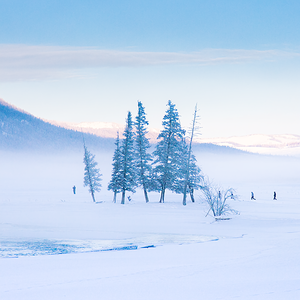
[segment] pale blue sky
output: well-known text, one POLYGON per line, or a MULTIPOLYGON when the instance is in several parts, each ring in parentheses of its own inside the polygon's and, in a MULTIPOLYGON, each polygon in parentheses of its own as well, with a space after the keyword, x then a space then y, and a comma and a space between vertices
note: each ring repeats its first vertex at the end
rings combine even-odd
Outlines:
POLYGON ((0 0, 0 98, 24 109, 39 117, 62 121, 101 121, 123 123, 128 109, 135 114, 138 99, 144 103, 151 127, 159 127, 168 99, 172 100, 177 106, 184 126, 189 123, 196 101, 200 110, 203 137, 229 136, 256 133, 289 133, 300 134, 299 118, 300 100, 299 80, 300 76, 300 1, 235 1, 231 0, 199 1, 137 1, 126 1, 26 0, 0 0))

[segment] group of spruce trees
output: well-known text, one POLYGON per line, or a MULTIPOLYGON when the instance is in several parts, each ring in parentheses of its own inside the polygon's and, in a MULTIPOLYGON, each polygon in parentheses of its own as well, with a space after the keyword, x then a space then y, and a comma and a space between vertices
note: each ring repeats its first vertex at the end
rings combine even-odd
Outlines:
POLYGON ((194 118, 189 143, 186 142, 185 135, 185 131, 181 127, 177 110, 172 102, 168 101, 166 113, 162 121, 163 128, 158 137, 158 141, 152 154, 149 151, 151 146, 147 136, 147 127, 149 123, 146 119, 145 109, 140 101, 138 103, 138 113, 134 122, 129 111, 126 120, 126 125, 121 142, 118 134, 115 144, 116 146, 113 157, 113 167, 111 179, 107 189, 113 191, 114 195, 113 200, 115 203, 118 192, 122 194, 121 204, 125 204, 125 192, 135 192, 137 187, 142 187, 146 202, 149 202, 148 193, 151 191, 160 192, 160 202, 163 203, 165 199, 165 193, 167 189, 177 193, 183 193, 183 204, 186 205, 186 195, 189 193, 194 203, 194 190, 199 189, 202 177, 200 172, 200 168, 196 165, 196 159, 192 152, 191 146, 195 127, 195 123, 197 110, 195 110, 194 118))

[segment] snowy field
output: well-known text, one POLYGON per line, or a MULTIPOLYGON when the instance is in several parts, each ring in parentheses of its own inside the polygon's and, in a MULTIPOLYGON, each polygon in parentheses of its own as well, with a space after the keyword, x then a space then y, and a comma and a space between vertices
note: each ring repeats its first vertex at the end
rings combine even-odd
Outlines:
POLYGON ((2 152, 0 158, 0 300, 69 299, 73 300, 82 299, 203 299, 207 300, 228 299, 300 299, 300 158, 274 157, 253 155, 197 154, 199 164, 206 175, 218 185, 235 188, 240 197, 238 201, 231 200, 230 205, 241 213, 225 221, 215 221, 211 215, 206 217, 207 205, 201 200, 200 193, 196 193, 196 203, 188 202, 184 208, 180 195, 168 193, 164 204, 158 203, 159 197, 158 193, 150 193, 150 203, 146 204, 140 191, 131 195, 132 201, 124 205, 112 203, 112 194, 106 190, 111 168, 111 153, 95 153, 103 175, 103 190, 95 196, 98 203, 93 203, 87 189, 82 187, 83 175, 83 153, 40 155, 2 152), (250 201, 250 191, 255 193, 257 201, 250 201), (71 194, 73 184, 77 187, 76 195, 71 194), (274 190, 279 200, 272 200, 274 190))

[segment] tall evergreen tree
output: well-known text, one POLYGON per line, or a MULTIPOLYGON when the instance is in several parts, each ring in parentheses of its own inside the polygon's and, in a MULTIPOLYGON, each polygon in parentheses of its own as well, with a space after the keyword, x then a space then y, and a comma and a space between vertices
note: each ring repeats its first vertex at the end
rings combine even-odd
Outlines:
POLYGON ((126 191, 135 192, 136 184, 136 175, 135 162, 134 139, 133 124, 131 112, 129 112, 126 121, 126 126, 125 130, 123 134, 124 138, 122 142, 121 151, 120 150, 121 156, 121 165, 120 174, 122 197, 121 204, 125 204, 125 195, 126 191))
POLYGON ((160 198, 160 202, 163 203, 164 201, 166 188, 173 191, 178 192, 178 188, 180 179, 180 158, 182 155, 182 140, 185 134, 185 132, 181 127, 179 120, 179 116, 174 104, 169 100, 167 105, 168 107, 162 123, 164 129, 160 133, 158 137, 159 141, 156 146, 156 150, 154 152, 154 172, 159 188, 155 189, 161 193, 160 198))
POLYGON ((84 186, 88 186, 94 203, 95 201, 95 192, 99 192, 101 187, 101 178, 102 174, 100 174, 100 170, 101 169, 97 168, 98 163, 95 160, 95 155, 94 155, 89 151, 88 151, 86 146, 84 143, 84 160, 83 160, 85 165, 84 180, 84 186))
POLYGON ((135 146, 136 154, 137 182, 139 186, 141 186, 144 192, 146 203, 149 202, 148 195, 147 191, 149 190, 151 183, 151 168, 152 170, 151 163, 152 159, 150 154, 146 152, 150 147, 150 143, 146 136, 148 132, 146 127, 149 123, 146 119, 146 114, 143 106, 141 100, 138 103, 138 114, 136 118, 135 126, 136 130, 135 146))
POLYGON ((108 186, 108 190, 112 190, 114 194, 113 201, 115 203, 116 203, 116 199, 117 193, 119 193, 121 190, 121 155, 120 148, 119 133, 118 131, 115 144, 116 146, 114 153, 113 160, 113 167, 111 179, 108 186))

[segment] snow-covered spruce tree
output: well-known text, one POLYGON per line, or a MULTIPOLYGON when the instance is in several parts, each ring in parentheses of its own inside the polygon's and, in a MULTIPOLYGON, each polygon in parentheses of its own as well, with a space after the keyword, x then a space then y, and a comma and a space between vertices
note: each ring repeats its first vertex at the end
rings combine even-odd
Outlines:
POLYGON ((111 179, 108 186, 108 190, 112 190, 114 194, 113 201, 115 203, 116 203, 116 199, 117 193, 121 192, 121 157, 120 146, 119 137, 119 133, 118 131, 115 144, 116 146, 113 157, 113 168, 112 172, 111 179))
POLYGON ((134 139, 133 124, 131 112, 129 112, 126 121, 126 126, 125 130, 123 134, 124 138, 122 142, 121 151, 120 150, 121 157, 120 162, 121 160, 120 179, 120 185, 122 193, 122 197, 121 204, 125 204, 125 195, 126 191, 135 192, 136 185, 136 175, 134 143, 134 139))
POLYGON ((197 190, 201 188, 201 184, 203 180, 203 175, 201 175, 201 170, 197 164, 197 162, 196 158, 192 152, 191 154, 189 168, 189 174, 187 184, 187 188, 186 193, 187 191, 190 195, 192 203, 193 202, 195 202, 194 195, 194 190, 197 190))
POLYGON ((85 165, 84 178, 84 186, 88 186, 93 200, 95 203, 95 192, 99 192, 101 187, 101 178, 102 174, 100 174, 100 170, 101 169, 97 168, 98 163, 95 160, 95 155, 94 155, 89 151, 88 151, 86 146, 84 143, 84 159, 83 161, 85 165))
MULTIPOLYGON (((178 178, 176 182, 176 192, 184 194, 185 193, 189 193, 191 198, 191 202, 195 202, 194 197, 194 190, 197 190, 201 188, 200 184, 202 181, 203 177, 200 169, 197 165, 197 161, 195 155, 194 155, 184 139, 182 139, 180 147, 181 147, 180 152, 181 154, 179 158, 178 178)), ((184 206, 187 202, 183 202, 184 206)), ((186 197, 183 199, 186 201, 186 197)))
POLYGON ((184 137, 183 136, 180 142, 177 147, 179 155, 178 154, 177 161, 177 170, 176 168, 177 173, 177 177, 173 184, 173 189, 176 193, 183 194, 185 182, 187 166, 186 161, 187 163, 188 151, 188 147, 187 145, 184 137))
POLYGON ((146 127, 149 123, 146 119, 146 114, 142 102, 138 101, 138 114, 136 117, 135 127, 136 129, 135 148, 136 154, 136 160, 137 182, 138 186, 141 186, 144 192, 145 200, 147 204, 149 202, 148 195, 147 191, 149 190, 151 183, 151 171, 152 169, 151 164, 152 160, 151 155, 147 151, 150 147, 150 143, 146 136, 148 132, 146 127))
POLYGON ((158 137, 159 141, 156 146, 156 150, 153 152, 154 158, 154 175, 158 185, 157 191, 161 192, 160 199, 160 203, 163 203, 164 201, 166 189, 173 190, 171 191, 179 192, 178 186, 181 184, 179 183, 182 171, 180 167, 180 163, 182 154, 182 140, 185 134, 185 132, 181 127, 179 120, 179 116, 174 104, 169 100, 167 104, 168 108, 162 122, 163 128, 158 137))

